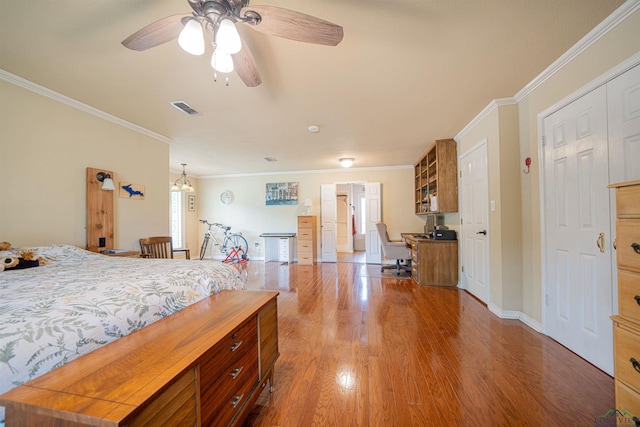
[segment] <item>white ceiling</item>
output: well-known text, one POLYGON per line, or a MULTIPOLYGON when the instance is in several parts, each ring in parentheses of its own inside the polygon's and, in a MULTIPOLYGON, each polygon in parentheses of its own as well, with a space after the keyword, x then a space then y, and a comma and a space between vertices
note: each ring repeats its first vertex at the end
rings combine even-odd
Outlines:
POLYGON ((254 55, 263 83, 255 88, 247 88, 234 73, 225 87, 224 77, 214 84, 209 50, 201 57, 190 56, 173 41, 141 53, 127 49, 119 43, 133 32, 160 18, 192 11, 185 0, 0 0, 0 67, 6 71, 156 133, 170 140, 170 169, 179 170, 184 162, 190 175, 210 176, 240 173, 336 169, 339 157, 355 157, 355 167, 412 165, 433 139, 453 137, 494 99, 513 96, 618 7, 623 0, 291 0, 256 0, 251 4, 268 4, 310 14, 343 26, 345 39, 336 47, 312 45, 265 35, 240 24, 240 31, 254 55), (183 100, 203 114, 189 117, 168 105, 175 100, 183 100), (319 125, 319 133, 308 133, 308 125, 319 125), (277 158, 277 162, 264 161, 267 156, 277 158))

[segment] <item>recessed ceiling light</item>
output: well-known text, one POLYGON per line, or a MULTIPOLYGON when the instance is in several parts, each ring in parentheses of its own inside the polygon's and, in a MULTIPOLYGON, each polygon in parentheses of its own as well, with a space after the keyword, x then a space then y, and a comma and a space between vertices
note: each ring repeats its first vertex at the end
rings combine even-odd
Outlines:
POLYGON ((264 160, 268 162, 275 162, 278 160, 272 157, 264 157, 264 160))
POLYGON ((312 133, 316 133, 319 132, 319 126, 315 125, 312 125, 308 126, 308 131, 312 133))

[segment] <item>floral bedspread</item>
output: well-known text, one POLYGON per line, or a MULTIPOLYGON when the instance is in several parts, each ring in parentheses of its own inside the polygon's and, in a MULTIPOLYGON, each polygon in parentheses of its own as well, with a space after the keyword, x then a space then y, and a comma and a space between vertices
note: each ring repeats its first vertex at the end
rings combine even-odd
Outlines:
MULTIPOLYGON (((235 267, 217 262, 157 259, 139 259, 105 256, 67 245, 52 245, 33 248, 23 248, 16 251, 32 250, 46 259, 46 265, 28 269, 0 272, 0 394, 93 350, 158 320, 223 289, 244 289, 244 282, 235 267)), ((0 413, 0 426, 5 418, 3 407, 0 413)))

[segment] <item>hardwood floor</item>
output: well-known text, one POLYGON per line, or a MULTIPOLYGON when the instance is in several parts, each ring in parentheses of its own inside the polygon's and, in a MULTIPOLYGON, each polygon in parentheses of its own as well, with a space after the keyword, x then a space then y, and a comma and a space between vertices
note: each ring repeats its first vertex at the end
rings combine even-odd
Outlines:
POLYGON ((338 263, 310 266, 250 263, 248 267, 248 289, 278 290, 278 316, 280 357, 275 366, 273 395, 265 389, 244 426, 595 426, 597 418, 614 406, 613 379, 552 340, 515 320, 501 320, 466 292, 453 288, 418 286, 409 277, 368 278, 365 264, 338 263))

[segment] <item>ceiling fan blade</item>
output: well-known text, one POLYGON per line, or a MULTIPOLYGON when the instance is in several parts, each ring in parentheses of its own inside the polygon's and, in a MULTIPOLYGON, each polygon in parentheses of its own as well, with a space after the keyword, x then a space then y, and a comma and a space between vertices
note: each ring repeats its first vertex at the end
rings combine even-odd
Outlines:
POLYGON ((264 5, 256 5, 243 8, 240 15, 244 16, 246 11, 254 11, 261 16, 261 21, 256 25, 249 24, 254 30, 270 35, 277 36, 297 41, 324 45, 335 46, 340 43, 343 37, 343 27, 313 16, 282 8, 264 5))
POLYGON ((248 46, 242 38, 242 49, 237 53, 232 55, 235 71, 247 87, 255 87, 261 84, 261 79, 252 54, 248 46))
POLYGON ((150 24, 144 27, 131 35, 121 42, 126 47, 133 50, 142 51, 165 43, 178 38, 179 35, 184 26, 181 19, 192 16, 189 14, 179 14, 166 17, 150 24))

